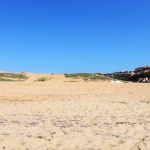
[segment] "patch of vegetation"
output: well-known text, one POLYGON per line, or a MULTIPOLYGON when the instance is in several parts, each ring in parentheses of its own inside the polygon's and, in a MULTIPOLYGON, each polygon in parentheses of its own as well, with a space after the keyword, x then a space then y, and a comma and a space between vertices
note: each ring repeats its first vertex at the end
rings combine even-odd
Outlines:
POLYGON ((73 74, 65 74, 65 77, 70 78, 77 78, 75 79, 81 78, 85 81, 90 81, 105 80, 113 80, 109 77, 105 77, 107 76, 97 74, 89 73, 77 73, 73 74))
POLYGON ((43 82, 47 81, 47 78, 43 77, 40 78, 35 81, 43 82))
POLYGON ((0 82, 15 82, 17 80, 6 79, 4 78, 0 78, 0 82))
POLYGON ((126 81, 133 81, 131 79, 131 75, 118 75, 114 77, 116 79, 126 81))
POLYGON ((12 73, 0 73, 0 77, 11 78, 23 79, 27 79, 29 78, 25 75, 21 73, 20 74, 12 73))
POLYGON ((0 73, 0 81, 12 82, 19 81, 25 81, 23 80, 28 79, 28 77, 22 73, 19 74, 15 73, 0 73))

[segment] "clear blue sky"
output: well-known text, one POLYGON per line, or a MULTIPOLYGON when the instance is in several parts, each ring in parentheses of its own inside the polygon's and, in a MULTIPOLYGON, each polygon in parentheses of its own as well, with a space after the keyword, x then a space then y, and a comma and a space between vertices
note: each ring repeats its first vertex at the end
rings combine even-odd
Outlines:
POLYGON ((63 73, 86 72, 105 72, 105 73, 117 71, 132 70, 137 67, 148 65, 150 65, 150 0, 0 0, 0 70, 19 72, 23 71, 45 73, 63 73))

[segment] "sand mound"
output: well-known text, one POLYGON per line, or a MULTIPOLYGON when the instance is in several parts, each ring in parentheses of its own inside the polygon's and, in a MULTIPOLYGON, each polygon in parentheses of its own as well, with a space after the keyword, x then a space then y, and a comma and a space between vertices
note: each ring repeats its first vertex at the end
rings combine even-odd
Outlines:
POLYGON ((17 150, 24 149, 34 149, 41 150, 45 149, 54 150, 98 150, 102 149, 113 150, 136 150, 141 149, 146 150, 150 150, 150 84, 136 83, 112 84, 109 82, 84 82, 83 80, 75 79, 65 78, 63 74, 59 75, 49 75, 26 73, 25 74, 30 77, 24 82, 0 82, 0 149, 13 149, 17 150), (44 76, 51 79, 44 82, 35 82, 33 81, 44 76))

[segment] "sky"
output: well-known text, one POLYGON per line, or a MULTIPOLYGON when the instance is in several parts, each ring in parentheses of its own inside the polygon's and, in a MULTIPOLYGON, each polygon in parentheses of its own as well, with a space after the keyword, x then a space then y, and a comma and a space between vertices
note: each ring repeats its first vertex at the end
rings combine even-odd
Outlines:
POLYGON ((133 70, 138 67, 150 65, 150 0, 0 0, 0 70, 15 72, 55 73, 73 73, 82 72, 93 73, 100 72, 109 73, 117 71, 133 70))

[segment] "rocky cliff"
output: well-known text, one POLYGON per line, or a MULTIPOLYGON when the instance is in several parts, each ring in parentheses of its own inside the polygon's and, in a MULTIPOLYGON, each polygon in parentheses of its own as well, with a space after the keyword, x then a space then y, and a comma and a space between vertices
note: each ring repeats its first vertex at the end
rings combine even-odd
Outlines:
POLYGON ((140 82, 150 82, 150 66, 144 66, 146 67, 141 67, 137 68, 133 71, 126 71, 116 72, 109 74, 105 74, 105 75, 110 77, 113 78, 127 81, 140 82))
POLYGON ((140 82, 150 82, 150 66, 145 66, 147 67, 140 67, 135 69, 134 74, 131 78, 133 81, 140 82))

